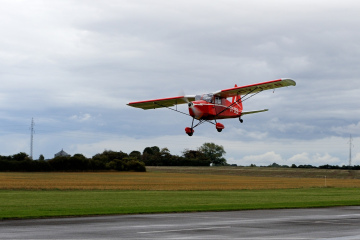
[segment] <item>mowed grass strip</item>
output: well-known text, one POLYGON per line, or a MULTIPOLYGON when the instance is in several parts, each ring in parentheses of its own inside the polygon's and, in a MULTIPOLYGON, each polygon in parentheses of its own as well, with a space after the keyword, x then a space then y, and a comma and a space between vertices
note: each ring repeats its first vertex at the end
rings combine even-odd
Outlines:
POLYGON ((61 191, 57 190, 39 191, 15 190, 0 190, 0 219, 33 218, 68 216, 103 215, 114 214, 156 213, 175 212, 214 211, 260 209, 288 208, 322 207, 360 205, 359 193, 359 189, 355 188, 313 188, 311 189, 287 189, 263 190, 207 191, 127 191, 105 190, 65 190, 61 191))
POLYGON ((360 188, 360 179, 308 178, 263 177, 205 174, 174 173, 156 172, 147 172, 143 173, 129 172, 79 172, 61 173, 57 172, 43 173, 21 173, 7 172, 5 173, 0 173, 0 189, 9 190, 107 190, 166 190, 170 191, 185 190, 190 190, 194 191, 199 190, 205 191, 210 190, 221 190, 225 191, 229 190, 258 189, 278 189, 323 187, 352 188, 360 188))

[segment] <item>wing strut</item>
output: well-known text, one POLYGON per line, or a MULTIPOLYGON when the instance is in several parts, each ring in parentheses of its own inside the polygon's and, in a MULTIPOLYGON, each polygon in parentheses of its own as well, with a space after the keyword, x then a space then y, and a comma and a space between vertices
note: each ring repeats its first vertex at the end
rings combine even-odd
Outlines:
POLYGON ((188 114, 180 111, 178 109, 177 111, 177 106, 176 104, 176 109, 171 108, 167 106, 160 104, 156 102, 153 103, 160 106, 160 107, 164 107, 174 111, 177 112, 181 113, 188 116, 192 116, 188 114))
POLYGON ((235 101, 227 107, 218 113, 217 113, 215 117, 216 117, 222 113, 223 112, 230 108, 234 105, 240 101, 244 102, 245 101, 258 94, 263 91, 263 89, 258 92, 255 93, 248 97, 247 96, 253 92, 258 88, 260 87, 256 87, 245 95, 244 94, 245 99, 242 100, 240 97, 237 101, 235 101))

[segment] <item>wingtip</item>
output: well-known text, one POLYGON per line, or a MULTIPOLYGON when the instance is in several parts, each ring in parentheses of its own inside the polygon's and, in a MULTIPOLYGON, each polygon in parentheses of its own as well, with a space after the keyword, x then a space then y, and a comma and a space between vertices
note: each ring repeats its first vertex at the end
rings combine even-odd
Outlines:
POLYGON ((292 85, 292 86, 296 86, 296 82, 292 79, 288 78, 283 78, 280 80, 287 82, 289 86, 292 85))

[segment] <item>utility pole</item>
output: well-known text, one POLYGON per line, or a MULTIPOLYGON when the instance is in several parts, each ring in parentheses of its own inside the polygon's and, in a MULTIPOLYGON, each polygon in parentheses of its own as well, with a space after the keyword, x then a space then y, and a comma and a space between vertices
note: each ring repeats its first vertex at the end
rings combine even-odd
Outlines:
POLYGON ((31 134, 30 145, 30 158, 33 159, 33 140, 34 128, 35 122, 34 124, 34 119, 32 118, 30 130, 31 130, 31 134))
POLYGON ((349 146, 349 167, 351 167, 352 163, 352 148, 353 146, 352 141, 352 137, 350 133, 349 146))

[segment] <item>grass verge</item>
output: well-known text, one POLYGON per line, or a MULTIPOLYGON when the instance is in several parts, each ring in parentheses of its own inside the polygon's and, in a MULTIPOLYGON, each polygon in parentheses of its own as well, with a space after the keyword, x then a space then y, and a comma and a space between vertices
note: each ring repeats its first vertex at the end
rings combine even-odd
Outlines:
POLYGON ((56 190, 35 191, 23 190, 0 190, 0 219, 33 218, 49 217, 99 215, 114 214, 154 213, 177 212, 208 211, 242 210, 255 209, 323 207, 360 205, 359 188, 311 188, 309 189, 290 189, 256 190, 210 191, 140 191, 106 190, 66 190, 62 191, 56 190))

